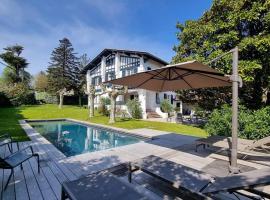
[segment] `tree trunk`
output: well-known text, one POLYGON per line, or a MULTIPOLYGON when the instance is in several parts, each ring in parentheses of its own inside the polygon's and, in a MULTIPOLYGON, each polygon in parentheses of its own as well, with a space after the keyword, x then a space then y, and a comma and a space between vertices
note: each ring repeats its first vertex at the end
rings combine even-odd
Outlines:
POLYGON ((79 107, 82 107, 82 99, 80 94, 79 97, 79 107))
POLYGON ((63 104, 64 95, 60 92, 59 95, 59 109, 61 109, 63 104))
POLYGON ((266 102, 266 106, 269 106, 270 104, 270 91, 267 91, 266 99, 267 97, 266 102))
POLYGON ((89 118, 95 117, 94 116, 94 101, 95 95, 91 94, 88 95, 89 104, 90 102, 89 109, 89 118))
POLYGON ((109 124, 111 124, 115 123, 115 118, 116 104, 116 97, 118 96, 111 95, 111 99, 110 97, 111 101, 111 102, 110 117, 109 124))

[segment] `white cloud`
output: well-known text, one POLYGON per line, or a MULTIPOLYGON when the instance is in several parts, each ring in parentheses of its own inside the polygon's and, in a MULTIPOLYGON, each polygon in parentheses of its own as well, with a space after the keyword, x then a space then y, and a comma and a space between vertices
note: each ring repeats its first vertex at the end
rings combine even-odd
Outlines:
POLYGON ((90 11, 98 10, 105 18, 110 19, 113 17, 116 17, 120 15, 123 15, 126 10, 127 10, 126 6, 125 1, 109 0, 85 0, 85 1, 90 7, 90 11))
MULTIPOLYGON (((1 0, 0 9, 0 18, 5 17, 11 16, 13 26, 25 26, 27 29, 27 21, 30 20, 39 26, 39 30, 29 31, 25 33, 2 26, 0 33, 0 53, 3 47, 17 43, 25 47, 23 55, 27 58, 30 64, 28 68, 29 71, 34 74, 41 70, 46 70, 49 60, 51 52, 54 48, 58 46, 59 40, 65 37, 70 39, 76 52, 80 54, 87 53, 92 58, 98 54, 103 48, 115 48, 136 50, 143 51, 147 51, 169 61, 173 53, 170 46, 160 41, 155 41, 151 38, 142 36, 135 36, 122 30, 114 29, 106 29, 106 26, 100 26, 98 27, 89 25, 75 17, 73 20, 69 20, 56 26, 48 23, 40 17, 39 13, 33 8, 28 6, 23 8, 19 6, 11 0, 1 0), (16 13, 16 17, 12 17, 10 12, 15 9, 16 13), (22 9, 27 10, 27 14, 23 14, 22 9)), ((117 1, 107 0, 100 1, 89 1, 88 3, 105 14, 108 17, 115 17, 124 12, 125 5, 117 1)))

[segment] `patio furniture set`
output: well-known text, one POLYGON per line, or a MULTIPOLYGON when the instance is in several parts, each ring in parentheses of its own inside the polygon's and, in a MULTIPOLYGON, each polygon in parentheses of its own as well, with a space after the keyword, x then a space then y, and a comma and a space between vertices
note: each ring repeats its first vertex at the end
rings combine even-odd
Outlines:
MULTIPOLYGON (((270 198, 270 194, 265 193, 254 190, 254 187, 262 186, 270 184, 270 168, 265 168, 237 174, 233 174, 226 177, 217 177, 171 161, 152 155, 150 155, 139 160, 127 163, 128 173, 128 181, 122 180, 107 170, 100 171, 74 181, 64 182, 62 186, 62 200, 67 198, 75 200, 76 199, 97 199, 148 199, 143 195, 131 184, 133 181, 132 174, 139 170, 168 184, 181 193, 181 198, 186 199, 213 199, 217 193, 224 192, 237 193, 243 189, 248 190, 263 197, 270 198)), ((39 170, 39 155, 33 151, 31 146, 23 149, 19 149, 18 142, 13 141, 9 134, 0 136, 0 146, 7 146, 11 154, 4 158, 0 158, 0 168, 5 169, 12 170, 4 187, 5 190, 14 172, 14 168, 20 165, 22 167, 23 162, 35 156, 38 163, 38 172, 39 170), (18 150, 16 152, 12 147, 12 143, 17 143, 18 150)), ((224 148, 228 148, 228 144, 229 138, 218 136, 211 136, 204 139, 200 139, 196 141, 196 151, 199 146, 207 147, 205 146, 216 145, 220 140, 224 148), (227 146, 225 145, 227 140, 227 146)), ((270 143, 269 136, 265 138, 248 144, 243 150, 251 150, 257 148, 263 148, 270 143)), ((245 146, 244 143, 238 146, 245 146)))

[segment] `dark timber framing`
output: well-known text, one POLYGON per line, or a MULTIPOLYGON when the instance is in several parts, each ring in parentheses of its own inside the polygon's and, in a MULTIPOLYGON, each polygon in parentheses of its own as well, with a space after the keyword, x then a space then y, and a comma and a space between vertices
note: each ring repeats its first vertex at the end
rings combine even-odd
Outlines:
POLYGON ((169 64, 165 61, 147 52, 139 51, 126 50, 120 49, 105 49, 100 53, 84 68, 81 73, 85 74, 87 71, 93 69, 99 63, 100 63, 103 56, 107 57, 108 55, 117 53, 124 54, 127 56, 135 55, 139 56, 143 56, 146 59, 151 59, 159 63, 160 63, 165 66, 166 65, 168 65, 169 64))

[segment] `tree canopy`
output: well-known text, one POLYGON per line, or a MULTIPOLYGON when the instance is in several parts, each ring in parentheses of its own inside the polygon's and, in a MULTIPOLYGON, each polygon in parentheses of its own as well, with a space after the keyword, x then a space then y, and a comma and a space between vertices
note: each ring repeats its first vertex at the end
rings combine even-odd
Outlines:
POLYGON ((51 55, 50 62, 50 66, 49 66, 47 71, 48 75, 48 85, 49 91, 53 93, 57 93, 58 91, 63 89, 66 88, 66 90, 70 90, 76 88, 76 73, 78 73, 78 58, 77 58, 71 43, 67 38, 63 38, 62 40, 59 40, 60 43, 58 47, 54 49, 51 55))
POLYGON ((16 45, 6 47, 5 49, 4 47, 5 52, 1 54, 0 53, 0 58, 7 63, 8 66, 6 67, 11 68, 5 70, 6 76, 8 73, 10 77, 9 81, 11 81, 14 83, 24 81, 25 78, 29 78, 30 75, 24 71, 28 64, 26 59, 24 57, 20 56, 22 52, 25 49, 21 46, 16 44, 16 45))
MULTIPOLYGON (((172 61, 174 63, 195 59, 204 63, 207 63, 216 57, 230 50, 236 46, 239 46, 239 72, 244 82, 244 86, 240 91, 240 100, 247 107, 256 109, 270 104, 270 93, 269 89, 270 83, 270 0, 214 0, 210 9, 204 13, 200 19, 187 21, 183 24, 177 23, 178 30, 177 37, 179 44, 174 47, 176 54, 172 61)), ((184 99, 194 101, 199 100, 202 106, 211 107, 208 100, 209 98, 213 108, 213 104, 228 102, 230 94, 230 89, 202 89, 189 92, 181 90, 180 94, 184 99)), ((231 55, 228 55, 214 63, 211 63, 211 66, 227 74, 231 74, 231 64, 232 62, 231 55)))
POLYGON ((45 72, 41 71, 35 76, 35 81, 34 83, 36 92, 37 91, 42 92, 46 92, 48 89, 48 81, 47 74, 45 72))
POLYGON ((82 55, 79 59, 78 70, 76 74, 77 89, 77 93, 78 91, 79 95, 84 94, 84 92, 85 88, 84 88, 86 84, 86 78, 85 74, 81 73, 81 72, 84 68, 90 61, 90 59, 87 55, 86 53, 82 55))

